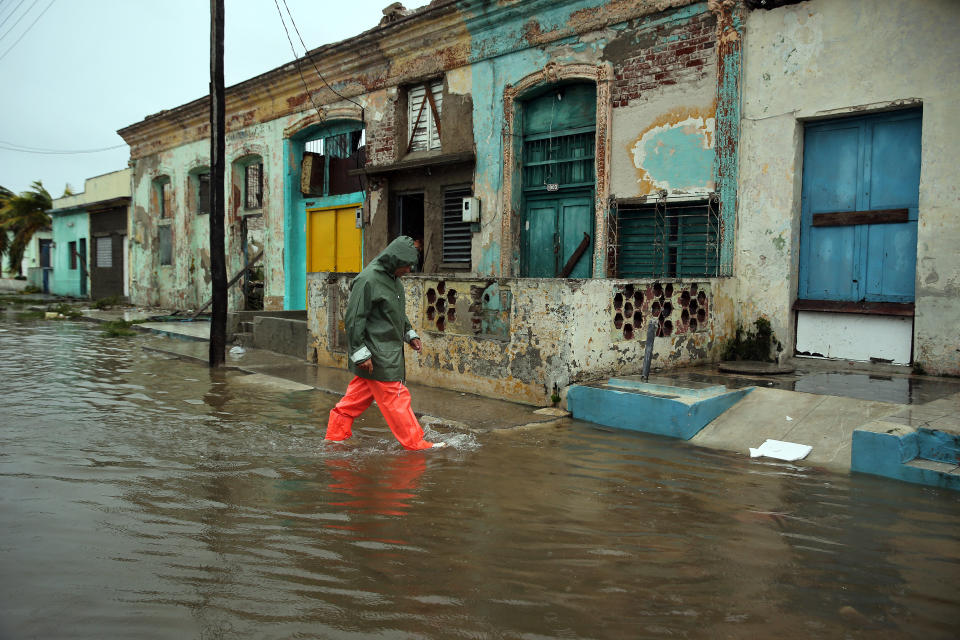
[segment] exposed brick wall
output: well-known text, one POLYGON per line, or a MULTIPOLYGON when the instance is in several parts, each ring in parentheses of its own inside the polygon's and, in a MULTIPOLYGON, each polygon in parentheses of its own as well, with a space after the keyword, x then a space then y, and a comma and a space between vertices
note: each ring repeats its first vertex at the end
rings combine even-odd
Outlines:
POLYGON ((652 40, 652 44, 636 51, 636 55, 628 57, 614 65, 615 78, 613 83, 612 100, 614 108, 627 106, 645 92, 661 87, 714 76, 716 71, 713 67, 716 39, 716 18, 711 12, 705 12, 679 22, 666 23, 650 28, 649 32, 639 32, 639 40, 652 40))
POLYGON ((389 164, 395 161, 396 155, 396 101, 391 101, 388 105, 382 118, 375 122, 368 123, 366 132, 368 152, 366 161, 370 165, 380 165, 389 164))

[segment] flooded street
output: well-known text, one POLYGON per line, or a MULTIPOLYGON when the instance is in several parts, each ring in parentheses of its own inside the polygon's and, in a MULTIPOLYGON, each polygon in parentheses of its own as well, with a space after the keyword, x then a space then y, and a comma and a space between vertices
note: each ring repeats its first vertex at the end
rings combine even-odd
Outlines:
POLYGON ((724 453, 652 436, 600 430, 586 423, 500 433, 428 432, 453 446, 440 452, 401 451, 374 408, 367 412, 348 445, 322 444, 326 415, 337 398, 317 391, 286 392, 259 388, 236 372, 218 372, 142 350, 152 337, 106 338, 92 322, 20 322, 9 310, 0 326, 0 638, 641 638, 956 638, 960 632, 960 494, 865 476, 846 476, 724 453))

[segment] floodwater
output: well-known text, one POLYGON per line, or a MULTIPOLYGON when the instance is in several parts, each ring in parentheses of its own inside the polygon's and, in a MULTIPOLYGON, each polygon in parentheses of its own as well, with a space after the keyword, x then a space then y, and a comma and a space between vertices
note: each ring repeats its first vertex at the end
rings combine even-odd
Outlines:
POLYGON ((640 434, 603 431, 584 423, 498 434, 430 433, 453 444, 441 452, 404 452, 396 446, 375 410, 369 412, 350 445, 324 448, 321 429, 334 398, 320 392, 268 392, 244 382, 242 375, 218 373, 141 349, 146 338, 104 338, 92 323, 19 321, 9 311, 0 326, 0 638, 205 638, 722 638, 956 638, 960 633, 960 494, 864 476, 846 476, 693 447, 689 444, 640 434))

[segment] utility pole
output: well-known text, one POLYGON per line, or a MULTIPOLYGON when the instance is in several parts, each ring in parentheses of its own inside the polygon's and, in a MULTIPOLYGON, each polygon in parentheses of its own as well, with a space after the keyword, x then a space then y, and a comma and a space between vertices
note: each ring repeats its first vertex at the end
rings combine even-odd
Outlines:
POLYGON ((225 362, 227 295, 225 255, 224 203, 225 107, 224 82, 224 0, 210 0, 211 25, 210 46, 210 127, 211 136, 210 217, 209 221, 211 274, 212 278, 212 305, 209 350, 209 367, 222 367, 225 362))

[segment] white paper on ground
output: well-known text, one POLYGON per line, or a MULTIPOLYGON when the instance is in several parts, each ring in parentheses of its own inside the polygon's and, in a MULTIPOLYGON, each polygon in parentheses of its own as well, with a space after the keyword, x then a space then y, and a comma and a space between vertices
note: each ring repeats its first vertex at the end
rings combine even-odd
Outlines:
POLYGON ((762 456, 769 457, 786 461, 795 461, 805 458, 812 451, 812 446, 782 441, 767 439, 759 448, 749 448, 750 456, 753 458, 762 456))

